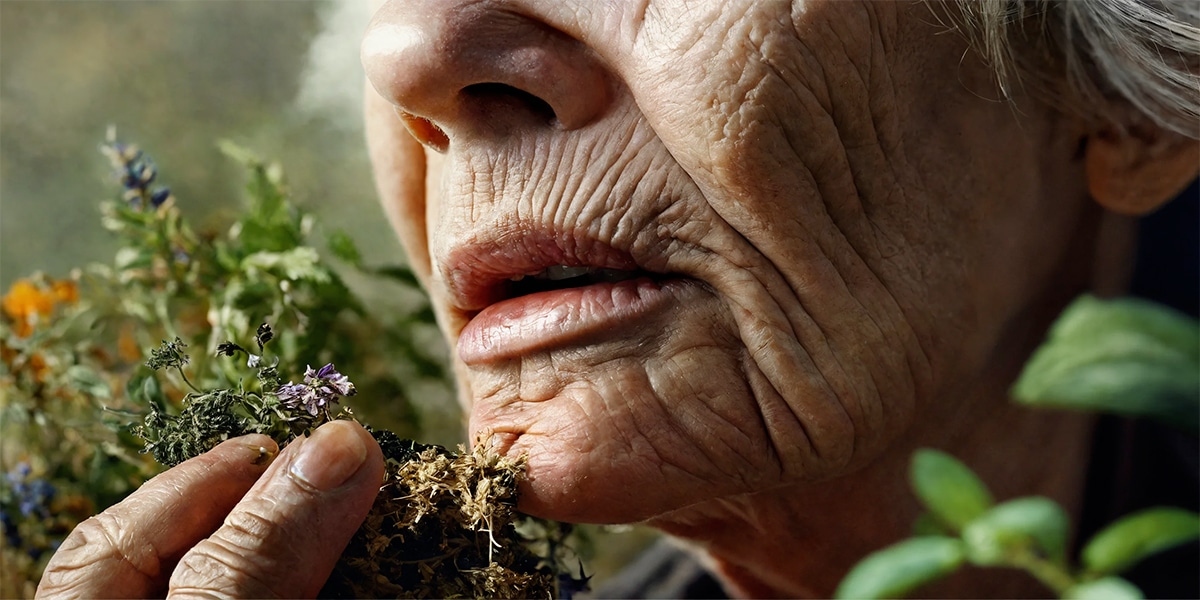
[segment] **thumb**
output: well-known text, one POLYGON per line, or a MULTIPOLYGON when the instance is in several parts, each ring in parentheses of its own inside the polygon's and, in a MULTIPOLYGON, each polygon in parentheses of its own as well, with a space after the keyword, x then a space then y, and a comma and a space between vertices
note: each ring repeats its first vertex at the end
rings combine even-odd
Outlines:
POLYGON ((384 459, 376 442, 359 424, 349 421, 333 421, 318 428, 311 437, 293 442, 281 453, 272 466, 227 516, 222 527, 183 556, 171 577, 169 597, 316 597, 343 551, 369 510, 384 478, 384 459))

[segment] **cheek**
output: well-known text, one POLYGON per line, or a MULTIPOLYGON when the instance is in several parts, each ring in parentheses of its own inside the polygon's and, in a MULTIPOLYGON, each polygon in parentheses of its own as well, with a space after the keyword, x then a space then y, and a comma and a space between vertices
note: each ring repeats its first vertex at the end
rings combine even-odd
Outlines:
POLYGON ((375 92, 372 87, 365 91, 365 129, 375 182, 385 212, 405 250, 410 265, 421 280, 428 283, 430 275, 430 263, 426 223, 426 158, 424 150, 406 131, 389 104, 375 92))
POLYGON ((1050 289, 1085 285, 1072 270, 1089 266, 1069 254, 1078 232, 1090 227, 1079 165, 1070 160, 1073 150, 1070 135, 1057 135, 1055 122, 1063 120, 1034 107, 1020 106, 999 110, 960 100, 930 114, 911 114, 902 121, 911 128, 906 132, 905 157, 911 166, 909 189, 918 191, 906 206, 890 208, 881 202, 876 211, 878 223, 904 241, 902 260, 895 269, 881 269, 920 328, 923 345, 937 362, 940 380, 968 379, 984 369, 1001 341, 1012 334, 1014 321, 1028 317, 1032 305, 1046 300, 1050 289))

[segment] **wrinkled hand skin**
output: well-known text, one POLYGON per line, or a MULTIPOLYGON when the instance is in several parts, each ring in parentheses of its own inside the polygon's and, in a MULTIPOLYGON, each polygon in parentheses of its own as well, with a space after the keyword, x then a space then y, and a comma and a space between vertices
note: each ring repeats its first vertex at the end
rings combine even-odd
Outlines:
MULTIPOLYGON (((903 472, 910 449, 923 444, 955 449, 1004 471, 994 454, 1028 451, 1004 446, 1015 422, 1003 402, 1007 383, 1055 310, 1090 281, 1100 215, 1088 200, 1078 148, 1087 130, 1079 123, 1028 97, 1000 103, 991 72, 920 2, 734 0, 605 2, 586 0, 390 1, 378 11, 364 39, 368 137, 385 206, 430 294, 452 349, 472 313, 453 305, 448 256, 479 239, 520 241, 524 231, 563 229, 629 252, 642 267, 702 282, 649 322, 488 364, 455 363, 472 434, 492 433, 507 453, 530 457, 522 510, 572 522, 651 522, 706 545, 718 559, 766 552, 798 554, 800 546, 741 548, 730 539, 788 530, 834 557, 814 588, 759 573, 760 584, 731 588, 744 594, 824 594, 855 558, 901 535, 917 509, 904 497, 903 472), (460 94, 471 83, 501 82, 546 101, 557 121, 539 120, 517 97, 460 94), (414 129, 432 149, 421 149, 395 114, 397 110, 432 121, 449 139, 445 147, 414 129), (829 538, 838 527, 810 522, 824 512, 839 523, 845 550, 829 538)), ((1077 450, 1087 427, 1054 421, 1065 455, 1077 450)), ((1027 489, 1051 479, 1035 465, 1024 480, 1001 489, 1027 489)))
POLYGON ((37 598, 221 597, 284 598, 316 597, 344 548, 370 508, 383 476, 383 455, 369 434, 358 425, 343 421, 324 425, 313 437, 291 444, 272 461, 261 459, 279 452, 273 440, 263 435, 250 435, 230 440, 155 477, 122 502, 77 526, 54 554, 37 589, 37 598), (303 447, 319 460, 332 464, 339 455, 348 461, 345 481, 323 489, 293 472, 303 447))

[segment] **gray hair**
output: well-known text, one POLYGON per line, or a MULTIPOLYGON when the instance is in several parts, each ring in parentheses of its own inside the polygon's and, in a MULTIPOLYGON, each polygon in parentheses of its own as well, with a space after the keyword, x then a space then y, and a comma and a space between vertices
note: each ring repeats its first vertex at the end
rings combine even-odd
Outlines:
POLYGON ((1102 119, 1117 125, 1126 120, 1118 118, 1117 107, 1123 102, 1160 126, 1191 138, 1200 138, 1200 0, 957 0, 958 14, 950 15, 952 23, 965 33, 974 47, 995 70, 1002 94, 1009 96, 1014 86, 1024 86, 1024 80, 1034 79, 1029 89, 1036 93, 1048 93, 1064 104, 1063 108, 1090 120, 1102 119))

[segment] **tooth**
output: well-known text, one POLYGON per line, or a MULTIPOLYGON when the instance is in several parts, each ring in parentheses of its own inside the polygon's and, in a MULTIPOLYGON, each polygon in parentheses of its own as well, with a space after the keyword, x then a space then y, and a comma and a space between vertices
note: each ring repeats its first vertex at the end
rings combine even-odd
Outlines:
POLYGON ((510 281, 517 282, 522 280, 527 276, 523 274, 519 274, 521 275, 516 275, 509 278, 510 281))
POLYGON ((572 278, 586 275, 593 270, 588 267, 572 267, 560 265, 556 265, 547 268, 543 273, 545 278, 553 281, 572 278))

